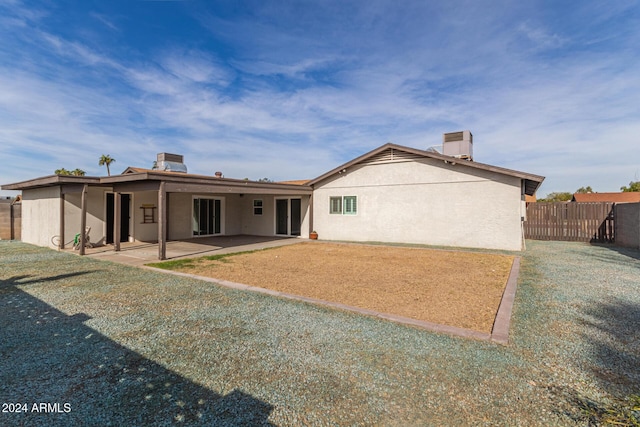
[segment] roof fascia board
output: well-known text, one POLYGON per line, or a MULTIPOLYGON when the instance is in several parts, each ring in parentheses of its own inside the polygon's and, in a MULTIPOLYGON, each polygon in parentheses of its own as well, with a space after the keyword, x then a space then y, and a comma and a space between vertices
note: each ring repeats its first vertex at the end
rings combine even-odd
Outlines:
POLYGON ((308 182, 307 185, 312 186, 335 174, 356 164, 385 150, 394 146, 395 145, 391 143, 387 143, 356 158, 335 168, 316 178, 308 182))
POLYGON ((307 185, 292 184, 272 183, 202 176, 186 175, 162 172, 138 172, 125 175, 121 175, 102 178, 101 182, 105 184, 119 185, 120 186, 126 183, 145 181, 166 182, 172 185, 166 188, 173 188, 173 191, 187 191, 179 189, 191 186, 227 187, 237 189, 244 193, 249 189, 264 190, 268 193, 290 191, 294 194, 311 194, 312 188, 307 185))
POLYGON ((313 192, 311 188, 300 188, 300 186, 296 186, 284 188, 267 188, 263 186, 245 185, 246 186, 228 185, 222 182, 213 184, 180 183, 174 182, 170 182, 166 184, 166 192, 200 193, 208 194, 215 193, 242 194, 301 195, 309 195, 313 192))
POLYGON ((69 184, 100 184, 100 178, 98 177, 75 176, 71 175, 51 175, 49 176, 41 177, 25 181, 2 185, 0 189, 5 190, 20 190, 51 186, 69 184))
POLYGON ((544 177, 519 171, 456 158, 432 152, 399 145, 391 143, 387 143, 378 148, 373 150, 324 174, 319 177, 312 180, 307 184, 312 186, 335 174, 344 169, 346 169, 371 157, 387 149, 391 148, 413 154, 419 155, 428 158, 445 161, 455 165, 459 164, 465 166, 516 177, 530 181, 538 184, 536 188, 542 183, 544 177))

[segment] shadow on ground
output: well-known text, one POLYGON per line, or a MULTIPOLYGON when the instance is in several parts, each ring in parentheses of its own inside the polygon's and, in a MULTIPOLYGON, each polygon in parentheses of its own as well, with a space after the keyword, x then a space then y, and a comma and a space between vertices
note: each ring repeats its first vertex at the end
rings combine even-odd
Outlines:
POLYGON ((582 395, 570 387, 549 386, 548 391, 559 400, 570 404, 564 414, 575 421, 587 425, 640 425, 640 413, 638 409, 638 396, 640 396, 640 305, 619 299, 609 302, 604 302, 592 305, 585 312, 583 323, 586 327, 583 336, 589 347, 589 368, 598 387, 613 398, 605 403, 582 395))
POLYGON ((593 372, 602 387, 615 396, 620 397, 625 397, 631 393, 640 394, 640 304, 617 298, 609 302, 603 302, 590 306, 586 311, 585 325, 589 327, 584 335, 590 344, 593 361, 593 372), (590 335, 589 330, 599 331, 590 335))
POLYGON ((82 313, 66 314, 21 290, 31 283, 41 283, 89 273, 89 271, 44 278, 18 276, 0 281, 0 402, 19 404, 27 413, 0 413, 0 425, 33 425, 52 426, 91 425, 258 425, 272 425, 267 419, 273 409, 271 405, 239 390, 235 390, 223 396, 199 385, 123 346, 85 325, 89 317, 82 313))
MULTIPOLYGON (((604 244, 596 243, 591 245, 607 249, 613 252, 636 260, 640 260, 640 250, 632 248, 623 247, 612 244, 604 244)), ((615 260, 619 263, 619 258, 615 256, 615 260)), ((607 258, 603 256, 603 259, 607 260, 607 258)), ((640 264, 638 264, 638 268, 640 268, 640 264)), ((612 253, 612 257, 614 256, 612 253)))

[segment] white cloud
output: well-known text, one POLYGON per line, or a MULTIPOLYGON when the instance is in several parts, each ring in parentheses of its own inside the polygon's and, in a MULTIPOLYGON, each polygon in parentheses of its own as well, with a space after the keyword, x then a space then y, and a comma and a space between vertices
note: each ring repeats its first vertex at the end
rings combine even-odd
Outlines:
MULTIPOLYGON (((474 1, 432 5, 417 2, 397 3, 378 1, 361 8, 339 2, 325 2, 303 11, 263 5, 248 17, 216 17, 200 14, 215 40, 234 53, 226 57, 202 44, 163 43, 128 56, 118 53, 118 46, 101 45, 50 30, 43 25, 34 31, 30 26, 47 15, 12 1, 2 22, 9 22, 18 42, 0 47, 0 153, 17 166, 25 152, 33 153, 27 165, 0 172, 0 184, 44 175, 59 167, 86 169, 91 175, 105 172, 96 165, 99 154, 112 154, 119 168, 150 165, 158 151, 181 152, 193 173, 212 173, 220 168, 228 177, 285 179, 312 178, 388 141, 421 148, 440 143, 442 132, 469 129, 474 133, 476 160, 548 176, 541 192, 567 191, 589 184, 600 191, 615 191, 638 174, 637 146, 640 86, 634 71, 640 67, 640 59, 627 51, 640 32, 627 22, 610 35, 607 31, 587 31, 570 22, 598 16, 598 25, 624 15, 619 4, 602 16, 594 2, 575 10, 576 18, 561 9, 553 20, 533 5, 503 4, 489 10, 474 1), (620 40, 623 31, 627 45, 618 50, 605 44, 620 40), (313 167, 299 160, 313 157, 313 167)), ((89 15, 111 33, 125 34, 124 22, 96 12, 89 15)), ((122 50, 136 50, 127 44, 122 50)))

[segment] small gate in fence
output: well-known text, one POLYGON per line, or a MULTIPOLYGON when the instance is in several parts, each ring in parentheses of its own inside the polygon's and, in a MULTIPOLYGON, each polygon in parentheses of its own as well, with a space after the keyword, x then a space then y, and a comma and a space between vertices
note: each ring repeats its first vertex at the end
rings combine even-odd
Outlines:
POLYGON ((560 202, 548 203, 530 203, 527 207, 527 217, 524 224, 525 238, 539 240, 551 240, 614 243, 614 238, 615 203, 606 202, 598 203, 560 202))

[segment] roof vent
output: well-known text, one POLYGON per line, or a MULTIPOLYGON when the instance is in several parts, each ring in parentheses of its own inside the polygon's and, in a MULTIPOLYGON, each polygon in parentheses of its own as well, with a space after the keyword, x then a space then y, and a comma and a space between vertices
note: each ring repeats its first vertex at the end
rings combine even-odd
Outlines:
POLYGON ((166 153, 157 153, 157 169, 161 171, 174 172, 187 173, 187 168, 183 161, 183 156, 181 155, 166 153))
POLYGON ((469 130, 462 131, 443 134, 443 139, 442 154, 471 161, 473 160, 473 136, 469 130))

